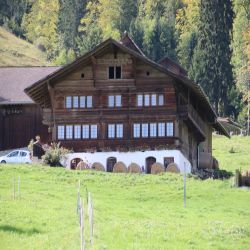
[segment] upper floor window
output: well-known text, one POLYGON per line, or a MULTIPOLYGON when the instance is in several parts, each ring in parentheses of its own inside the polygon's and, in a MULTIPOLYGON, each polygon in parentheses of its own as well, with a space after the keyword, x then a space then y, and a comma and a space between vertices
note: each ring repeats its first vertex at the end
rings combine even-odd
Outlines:
POLYGON ((74 139, 81 139, 81 125, 74 125, 74 139))
POLYGON ((173 136, 174 134, 174 129, 173 122, 167 122, 166 126, 167 124, 167 136, 173 136))
POLYGON ((158 123, 158 136, 160 137, 164 137, 165 135, 165 123, 158 123))
POLYGON ((90 128, 91 135, 91 139, 96 139, 97 137, 97 125, 92 125, 90 126, 91 130, 90 128))
POLYGON ((157 135, 157 124, 155 123, 150 123, 150 137, 156 137, 157 135))
POLYGON ((137 97, 137 105, 138 107, 147 106, 145 107, 152 106, 163 106, 164 104, 164 96, 163 94, 159 94, 153 93, 151 94, 138 94, 137 97))
POLYGON ((121 79, 121 66, 110 66, 109 69, 109 79, 121 79))
POLYGON ((66 139, 72 139, 73 137, 73 125, 66 125, 66 139))
POLYGON ((57 137, 60 141, 60 139, 64 139, 65 138, 65 134, 64 127, 63 125, 59 125, 57 128, 57 137))
POLYGON ((147 124, 142 124, 142 137, 144 137, 144 138, 148 137, 148 124, 146 123, 147 124))
POLYGON ((108 106, 111 107, 121 107, 122 105, 122 100, 121 95, 110 95, 108 98, 108 106))
POLYGON ((92 103, 92 96, 66 96, 65 101, 65 107, 70 109, 73 108, 92 108, 93 104, 92 103))

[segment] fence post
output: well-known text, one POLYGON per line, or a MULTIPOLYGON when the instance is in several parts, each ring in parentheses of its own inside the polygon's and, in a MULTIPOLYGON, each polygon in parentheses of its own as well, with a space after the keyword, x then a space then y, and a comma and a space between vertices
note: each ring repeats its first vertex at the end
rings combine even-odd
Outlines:
POLYGON ((80 179, 78 182, 78 187, 77 200, 77 214, 79 214, 80 206, 81 206, 80 201, 80 179))
POLYGON ((89 219, 90 233, 90 245, 92 248, 93 236, 93 205, 91 195, 89 191, 88 193, 88 215, 89 219))

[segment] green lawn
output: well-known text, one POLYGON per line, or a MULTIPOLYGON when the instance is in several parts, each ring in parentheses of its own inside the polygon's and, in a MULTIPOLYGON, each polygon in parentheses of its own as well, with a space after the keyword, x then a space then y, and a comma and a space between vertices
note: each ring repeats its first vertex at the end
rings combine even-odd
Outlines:
MULTIPOLYGON (((86 204, 86 188, 92 193, 94 208, 94 240, 92 249, 113 249, 118 250, 129 249, 157 250, 176 249, 250 249, 250 190, 231 188, 232 180, 212 180, 200 181, 193 177, 187 178, 187 209, 183 208, 183 177, 179 175, 164 174, 156 176, 148 175, 113 174, 87 171, 70 171, 60 168, 53 168, 38 166, 15 166, 5 165, 0 167, 0 249, 79 249, 79 230, 78 217, 76 212, 77 190, 77 183, 80 178, 82 185, 81 192, 86 204), (13 200, 13 175, 21 177, 21 195, 20 199, 13 200)), ((239 168, 239 162, 243 163, 245 170, 250 159, 249 154, 244 155, 243 145, 249 146, 249 139, 241 138, 235 138, 228 140, 221 138, 216 138, 214 143, 215 153, 224 169, 233 170, 235 165, 239 168), (235 145, 236 153, 230 155, 231 144, 235 145)), ((86 219, 86 239, 88 239, 88 227, 86 219)))

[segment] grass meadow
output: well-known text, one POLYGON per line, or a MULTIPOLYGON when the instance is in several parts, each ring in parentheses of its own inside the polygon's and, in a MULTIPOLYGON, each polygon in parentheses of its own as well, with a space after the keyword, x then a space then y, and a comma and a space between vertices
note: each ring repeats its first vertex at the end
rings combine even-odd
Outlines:
MULTIPOLYGON (((92 193, 94 212, 94 237, 92 249, 89 244, 89 229, 85 208, 85 236, 87 249, 141 250, 192 249, 250 249, 250 190, 232 187, 233 179, 223 180, 210 180, 202 181, 192 176, 187 177, 187 207, 183 208, 183 176, 174 174, 151 175, 125 174, 119 174, 85 171, 71 171, 60 168, 53 168, 37 165, 0 165, 0 249, 80 249, 79 218, 76 212, 78 179, 81 181, 81 195, 86 202, 86 189, 92 193), (13 176, 17 181, 19 175, 21 179, 20 196, 13 199, 13 176)), ((250 169, 250 139, 234 137, 230 140, 218 137, 214 141, 214 154, 220 161, 222 168, 232 172, 235 168, 250 169), (228 153, 233 146, 235 148, 234 153, 228 153)), ((17 196, 17 183, 15 192, 17 196)))

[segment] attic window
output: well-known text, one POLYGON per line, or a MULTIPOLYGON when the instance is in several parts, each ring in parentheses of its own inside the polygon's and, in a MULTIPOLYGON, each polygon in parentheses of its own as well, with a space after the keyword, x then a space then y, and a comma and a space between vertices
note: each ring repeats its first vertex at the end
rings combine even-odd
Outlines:
POLYGON ((121 79, 121 66, 117 66, 113 67, 115 66, 110 66, 109 69, 109 79, 121 79))
POLYGON ((83 72, 81 75, 81 78, 84 78, 85 76, 83 72))

